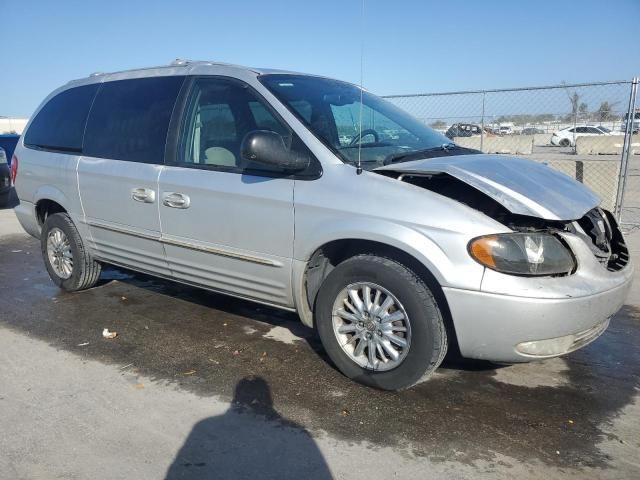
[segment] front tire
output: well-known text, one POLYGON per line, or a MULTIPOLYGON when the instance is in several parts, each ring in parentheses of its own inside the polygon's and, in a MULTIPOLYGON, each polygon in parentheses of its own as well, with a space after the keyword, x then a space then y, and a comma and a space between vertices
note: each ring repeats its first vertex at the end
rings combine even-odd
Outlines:
POLYGON ((411 386, 432 374, 443 360, 447 349, 447 336, 442 316, 431 290, 415 273, 400 263, 392 259, 373 255, 357 255, 339 264, 325 279, 319 291, 316 301, 315 316, 318 332, 326 352, 340 371, 348 377, 366 385, 386 390, 400 390, 411 386))
POLYGON ((41 249, 46 268, 53 282, 61 288, 67 291, 77 291, 93 287, 98 281, 101 270, 101 264, 94 260, 86 248, 75 226, 67 213, 57 213, 48 216, 43 226, 41 236, 41 249))
POLYGON ((569 147, 571 144, 570 140, 566 139, 562 139, 559 143, 560 146, 563 147, 569 147))

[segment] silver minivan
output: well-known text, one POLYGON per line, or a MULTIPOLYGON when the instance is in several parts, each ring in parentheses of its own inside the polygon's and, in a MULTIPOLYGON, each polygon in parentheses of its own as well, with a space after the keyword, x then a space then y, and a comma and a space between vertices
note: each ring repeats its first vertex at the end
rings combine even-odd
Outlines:
POLYGON ((45 265, 53 281, 67 291, 86 289, 96 284, 103 264, 111 264, 297 312, 305 325, 316 328, 329 357, 343 374, 365 384, 388 390, 403 389, 429 376, 440 364, 449 348, 465 357, 511 363, 563 355, 587 344, 604 332, 612 315, 623 305, 632 277, 632 267, 623 236, 612 214, 600 208, 598 197, 580 183, 542 164, 515 157, 488 155, 459 146, 387 102, 351 84, 322 77, 214 63, 180 61, 170 66, 96 75, 68 83, 51 94, 35 112, 15 152, 15 184, 20 202, 15 211, 25 231, 40 239, 45 265))

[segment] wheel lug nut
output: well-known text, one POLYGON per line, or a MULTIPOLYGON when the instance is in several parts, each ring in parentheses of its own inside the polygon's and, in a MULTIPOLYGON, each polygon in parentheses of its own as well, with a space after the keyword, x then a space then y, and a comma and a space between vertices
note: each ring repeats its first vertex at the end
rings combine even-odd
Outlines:
POLYGON ((382 331, 380 330, 377 331, 378 336, 382 336, 382 331))

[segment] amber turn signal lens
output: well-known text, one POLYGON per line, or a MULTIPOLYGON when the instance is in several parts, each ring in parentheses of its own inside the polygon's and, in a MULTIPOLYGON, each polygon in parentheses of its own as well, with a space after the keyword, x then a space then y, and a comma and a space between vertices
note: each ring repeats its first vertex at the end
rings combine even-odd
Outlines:
POLYGON ((493 235, 488 235, 490 236, 480 237, 473 241, 470 246, 470 251, 472 255, 477 261, 486 266, 492 268, 496 268, 496 263, 492 251, 497 242, 497 236, 493 235))

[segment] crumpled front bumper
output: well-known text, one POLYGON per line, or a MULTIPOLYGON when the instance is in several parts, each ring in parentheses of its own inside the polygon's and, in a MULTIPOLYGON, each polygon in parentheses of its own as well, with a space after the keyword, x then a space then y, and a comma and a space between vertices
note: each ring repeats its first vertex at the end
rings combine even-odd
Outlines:
POLYGON ((600 265, 580 237, 568 234, 563 235, 576 256, 578 267, 574 274, 563 277, 516 277, 486 270, 480 292, 447 287, 443 288, 452 316, 461 353, 464 357, 503 362, 520 362, 565 354, 594 341, 606 328, 606 322, 624 305, 633 277, 633 267, 631 261, 621 270, 613 272, 600 265), (518 345, 528 342, 535 342, 550 339, 559 339, 555 344, 562 346, 561 350, 539 354, 526 354, 536 350, 518 345), (575 336, 563 342, 558 337, 575 336))

